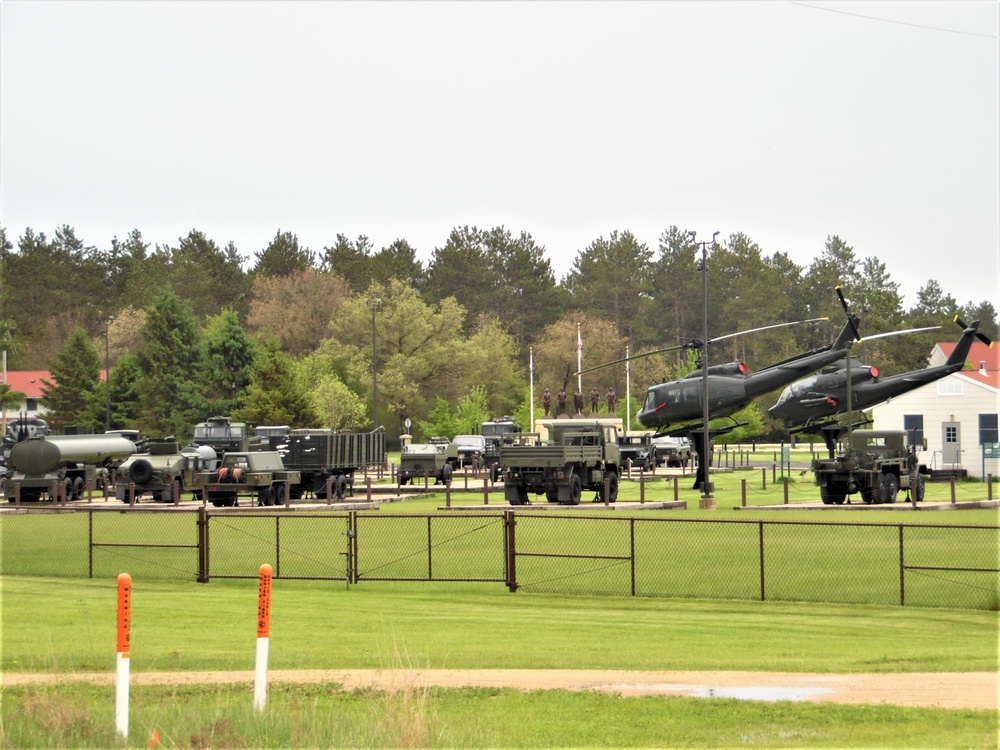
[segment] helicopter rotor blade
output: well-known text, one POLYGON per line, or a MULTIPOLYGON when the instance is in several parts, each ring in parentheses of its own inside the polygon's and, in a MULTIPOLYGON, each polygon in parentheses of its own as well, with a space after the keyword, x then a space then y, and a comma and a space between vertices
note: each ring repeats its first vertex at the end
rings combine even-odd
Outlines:
POLYGON ((713 343, 727 339, 752 333, 776 328, 814 322, 825 321, 830 319, 827 317, 815 318, 765 326, 738 332, 722 336, 709 339, 707 343, 713 343))
POLYGON ((841 289, 840 285, 836 285, 835 290, 850 324, 854 337, 856 341, 860 339, 860 335, 853 314, 850 312, 849 307, 841 289))
POLYGON ((857 343, 865 342, 888 337, 912 333, 924 332, 938 329, 942 326, 931 326, 929 327, 916 328, 887 332, 873 335, 858 339, 857 343))
POLYGON ((579 375, 625 362, 640 358, 671 351, 690 348, 694 348, 691 344, 687 343, 656 350, 634 354, 627 357, 608 362, 595 366, 583 369, 572 373, 571 376, 579 375))
MULTIPOLYGON (((989 347, 993 347, 993 341, 987 336, 977 330, 975 335, 978 339, 989 347)), ((969 325, 964 322, 957 314, 953 320, 963 329, 969 328, 969 325)))

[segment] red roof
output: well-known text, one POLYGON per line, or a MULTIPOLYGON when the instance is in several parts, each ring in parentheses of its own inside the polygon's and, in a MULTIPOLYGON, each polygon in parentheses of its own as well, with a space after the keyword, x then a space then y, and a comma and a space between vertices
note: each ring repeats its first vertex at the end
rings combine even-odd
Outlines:
MULTIPOLYGON (((967 360, 971 364, 973 369, 960 371, 957 374, 974 381, 991 387, 1000 390, 1000 346, 995 345, 991 347, 978 340, 973 341, 967 360), (985 363, 985 371, 982 370, 982 363, 985 363)), ((937 345, 946 357, 951 355, 957 343, 957 341, 937 343, 937 345)))
MULTIPOLYGON (((13 391, 23 392, 27 398, 40 399, 42 395, 43 379, 54 382, 50 371, 37 370, 35 371, 10 371, 6 372, 7 383, 13 391)), ((105 380, 105 372, 102 368, 100 375, 101 382, 105 380)))

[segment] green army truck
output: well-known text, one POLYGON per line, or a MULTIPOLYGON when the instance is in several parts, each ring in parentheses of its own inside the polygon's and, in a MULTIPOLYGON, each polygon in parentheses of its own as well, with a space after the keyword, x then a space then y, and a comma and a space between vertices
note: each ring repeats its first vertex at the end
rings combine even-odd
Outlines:
POLYGON ((621 462, 617 427, 613 425, 574 419, 554 420, 548 427, 548 442, 540 445, 511 445, 501 447, 501 460, 506 469, 504 476, 505 499, 512 505, 527 505, 529 493, 544 494, 549 502, 571 505, 579 505, 583 490, 595 490, 602 498, 606 480, 608 485, 608 501, 613 502, 617 500, 621 462))
POLYGON ((819 486, 823 504, 843 504, 850 495, 858 493, 865 504, 895 503, 900 489, 919 502, 924 499, 927 468, 918 462, 916 446, 908 445, 905 431, 856 430, 852 432, 843 451, 832 458, 812 460, 815 483, 819 486))
POLYGON ((119 435, 91 434, 77 434, 29 438, 14 445, 11 449, 9 459, 12 472, 5 480, 4 493, 9 501, 39 501, 46 495, 53 500, 62 497, 66 502, 83 499, 88 486, 95 489, 109 486, 112 472, 122 461, 137 451, 133 442, 119 435))
POLYGON ((148 494, 156 502, 173 502, 175 484, 179 498, 183 493, 192 492, 196 473, 216 469, 218 460, 216 452, 211 446, 189 446, 181 449, 177 441, 169 438, 148 441, 147 452, 133 455, 118 467, 118 476, 115 486, 116 498, 124 502, 137 501, 148 494))
POLYGON ((434 484, 447 484, 452 480, 454 463, 458 461, 458 447, 445 438, 432 438, 429 443, 416 443, 402 446, 398 476, 398 485, 402 486, 419 478, 434 478, 434 484))
POLYGON ((192 485, 192 491, 203 493, 206 500, 217 507, 228 507, 238 505, 238 496, 248 494, 254 497, 258 505, 272 506, 283 502, 292 485, 298 484, 302 480, 299 472, 285 469, 279 452, 262 451, 228 452, 223 455, 217 468, 212 470, 195 472, 192 485))

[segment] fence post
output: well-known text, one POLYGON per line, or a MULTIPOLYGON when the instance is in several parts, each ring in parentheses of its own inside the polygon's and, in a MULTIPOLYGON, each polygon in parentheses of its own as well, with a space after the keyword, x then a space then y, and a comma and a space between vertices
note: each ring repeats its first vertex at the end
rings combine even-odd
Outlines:
POLYGON ((645 501, 645 485, 644 476, 640 475, 640 502, 642 505, 645 501))
POLYGON ((765 601, 765 561, 764 530, 764 521, 758 521, 759 533, 759 556, 760 578, 760 591, 761 601, 765 601))
POLYGON ((489 478, 488 476, 484 478, 484 505, 489 505, 489 478))
POLYGON ((762 474, 762 487, 765 491, 767 486, 766 475, 766 468, 761 468, 762 474))
POLYGON ((777 480, 777 464, 773 462, 772 467, 772 482, 776 482, 777 480))
POLYGON ((518 585, 516 575, 516 538, 515 534, 516 520, 515 511, 507 509, 504 513, 505 545, 507 576, 506 585, 511 593, 516 592, 518 585))
POLYGON ((606 477, 604 480, 602 485, 604 506, 608 507, 609 503, 610 487, 610 480, 606 477))
POLYGON ((332 475, 327 475, 326 480, 326 504, 328 507, 331 503, 331 497, 333 493, 333 479, 332 475))
POLYGON ((179 505, 180 497, 180 485, 176 479, 171 482, 171 490, 173 499, 173 503, 175 506, 179 505))
POLYGON ((679 502, 679 478, 675 475, 673 478, 674 502, 679 502))
POLYGON ((950 476, 950 481, 951 504, 956 504, 956 480, 954 476, 950 476))
POLYGON ((742 507, 746 507, 747 499, 747 482, 746 478, 741 478, 741 491, 742 495, 741 504, 742 507))
POLYGON ((133 507, 136 501, 135 496, 135 483, 130 481, 128 493, 129 497, 129 506, 133 507))
POLYGON ((370 477, 366 474, 365 478, 366 486, 366 501, 371 504, 372 501, 372 481, 370 477))
POLYGON ((993 479, 993 474, 987 474, 987 485, 988 501, 992 501, 993 497, 992 487, 993 479))
POLYGON ((209 583, 209 537, 208 518, 206 509, 204 506, 198 509, 198 517, 197 521, 198 533, 198 583, 209 583))
POLYGON ((446 508, 451 509, 451 481, 447 481, 445 489, 446 497, 446 508))
POLYGON ((783 480, 784 486, 784 503, 785 505, 789 504, 789 479, 786 475, 783 480))

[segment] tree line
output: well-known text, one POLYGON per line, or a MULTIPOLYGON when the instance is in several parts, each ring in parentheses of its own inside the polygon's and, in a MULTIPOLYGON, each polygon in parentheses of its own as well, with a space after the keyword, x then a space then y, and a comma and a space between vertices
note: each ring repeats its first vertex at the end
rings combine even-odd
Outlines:
MULTIPOLYGON (((170 246, 151 246, 137 229, 103 247, 89 246, 65 225, 51 237, 27 228, 14 245, 0 226, 0 343, 8 352, 8 369, 48 369, 54 375, 44 394, 54 425, 105 425, 109 401, 112 427, 137 427, 152 435, 188 436, 192 425, 212 414, 231 414, 250 422, 339 428, 372 426, 377 381, 379 423, 397 435, 408 417, 423 435, 471 431, 480 421, 503 414, 515 414, 527 429, 530 410, 529 366, 534 370, 535 409, 539 411, 542 388, 576 390, 580 332, 585 367, 701 339, 703 324, 702 246, 681 227, 666 228, 654 250, 627 231, 614 231, 579 250, 566 277, 557 281, 545 251, 527 232, 457 226, 425 264, 403 238, 377 250, 365 235, 352 240, 342 234, 318 252, 301 246, 295 233, 279 230, 266 246, 247 258, 231 243, 222 248, 196 229, 170 246), (110 367, 108 389, 99 379, 106 359, 110 367)), ((931 279, 917 292, 915 304, 904 310, 899 286, 879 259, 859 257, 843 239, 832 235, 810 264, 801 267, 783 253, 767 254, 746 235, 735 232, 707 254, 709 337, 767 325, 826 316, 829 320, 731 338, 709 348, 710 365, 740 359, 753 370, 833 341, 845 318, 834 288, 840 285, 866 334, 939 324, 944 330, 879 340, 866 344, 864 358, 887 374, 922 368, 934 341, 958 337, 950 318, 982 319, 981 329, 995 339, 998 325, 992 300, 959 302, 931 279)), ((584 374, 583 391, 616 389, 622 414, 635 414, 646 386, 687 373, 696 365, 690 351, 680 350, 632 360, 628 381, 622 364, 584 374)), ((765 434, 781 433, 764 415, 775 393, 749 408, 752 429, 765 434)))

